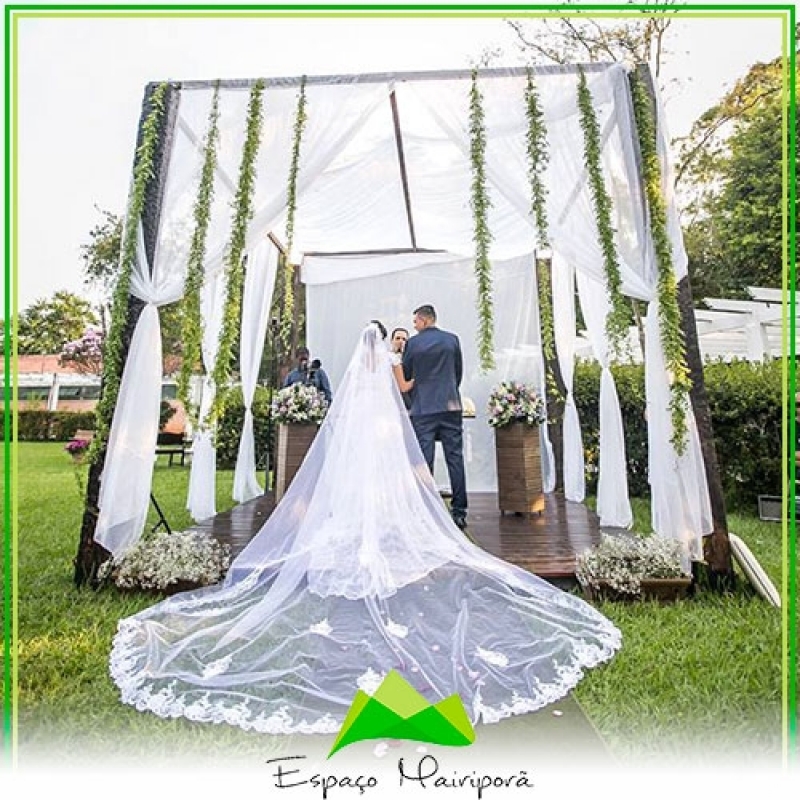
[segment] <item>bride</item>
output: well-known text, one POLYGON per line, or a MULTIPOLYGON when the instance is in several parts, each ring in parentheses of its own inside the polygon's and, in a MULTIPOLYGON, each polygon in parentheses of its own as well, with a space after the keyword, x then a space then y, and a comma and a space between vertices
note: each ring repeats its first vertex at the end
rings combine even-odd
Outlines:
POLYGON ((533 711, 564 696, 582 677, 585 669, 609 660, 621 644, 621 633, 593 607, 526 571, 491 556, 470 542, 451 520, 422 455, 393 375, 391 356, 377 323, 365 327, 334 401, 300 470, 265 525, 235 560, 222 584, 171 597, 120 622, 111 652, 110 671, 124 702, 157 715, 228 724, 271 734, 338 732, 358 687, 371 694, 389 670, 396 670, 432 703, 458 692, 472 722, 492 723, 511 715, 533 711))

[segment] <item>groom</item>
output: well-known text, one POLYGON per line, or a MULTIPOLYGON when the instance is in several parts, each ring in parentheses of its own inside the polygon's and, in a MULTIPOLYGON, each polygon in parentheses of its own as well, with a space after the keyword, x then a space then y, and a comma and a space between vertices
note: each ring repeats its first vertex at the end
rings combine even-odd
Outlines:
POLYGON ((451 514, 456 525, 462 530, 466 528, 467 498, 463 454, 462 409, 459 392, 463 371, 462 355, 458 336, 436 327, 436 313, 432 305, 422 305, 414 311, 413 322, 417 335, 407 341, 403 354, 403 370, 407 380, 414 379, 409 413, 420 447, 433 475, 435 442, 438 438, 442 443, 452 490, 451 514))

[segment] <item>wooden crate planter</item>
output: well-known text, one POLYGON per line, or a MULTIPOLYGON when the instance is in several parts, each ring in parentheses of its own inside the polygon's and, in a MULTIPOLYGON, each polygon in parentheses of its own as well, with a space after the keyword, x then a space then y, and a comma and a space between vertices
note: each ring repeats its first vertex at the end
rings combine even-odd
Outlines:
POLYGON ((275 486, 275 497, 276 503, 282 498, 292 481, 313 441, 319 426, 315 424, 279 424, 278 429, 275 486))
POLYGON ((501 512, 526 513, 539 513, 544 510, 545 503, 542 477, 539 429, 522 423, 514 423, 495 429, 496 453, 498 488, 498 506, 501 512))
POLYGON ((691 578, 672 577, 674 578, 650 578, 641 580, 641 594, 637 596, 619 593, 608 585, 601 581, 598 586, 584 586, 583 590, 586 597, 593 602, 602 600, 631 602, 641 600, 655 600, 662 603, 668 603, 683 599, 687 597, 691 584, 691 578))

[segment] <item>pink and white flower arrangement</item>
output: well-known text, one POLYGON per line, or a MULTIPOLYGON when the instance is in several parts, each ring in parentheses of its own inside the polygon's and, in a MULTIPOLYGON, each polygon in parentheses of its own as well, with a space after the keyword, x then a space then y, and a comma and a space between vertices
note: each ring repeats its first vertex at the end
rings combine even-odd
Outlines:
POLYGON ((544 401, 540 394, 530 385, 514 381, 504 381, 493 389, 489 397, 487 406, 488 422, 493 427, 502 427, 518 421, 530 426, 537 426, 542 424, 546 421, 544 401))

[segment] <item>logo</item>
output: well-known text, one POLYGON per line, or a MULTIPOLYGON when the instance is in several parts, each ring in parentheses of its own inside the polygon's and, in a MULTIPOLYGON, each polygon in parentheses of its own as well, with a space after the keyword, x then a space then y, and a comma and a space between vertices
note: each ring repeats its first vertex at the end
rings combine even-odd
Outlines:
POLYGON ((454 694, 437 703, 432 705, 393 669, 386 676, 376 691, 372 696, 358 690, 328 757, 344 747, 358 741, 381 738, 410 740, 450 746, 465 746, 475 742, 475 733, 459 696, 454 694))

